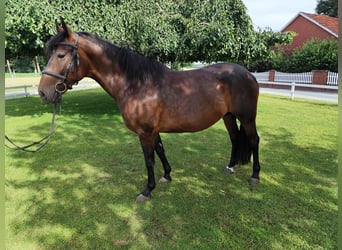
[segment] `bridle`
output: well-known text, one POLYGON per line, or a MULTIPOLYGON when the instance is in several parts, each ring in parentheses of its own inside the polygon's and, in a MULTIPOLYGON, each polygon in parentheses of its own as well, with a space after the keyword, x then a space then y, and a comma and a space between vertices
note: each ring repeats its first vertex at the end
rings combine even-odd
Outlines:
POLYGON ((5 147, 15 150, 17 150, 34 153, 40 151, 43 147, 47 145, 54 133, 57 126, 55 124, 55 117, 58 110, 59 108, 59 112, 61 112, 61 108, 60 103, 54 103, 53 109, 53 113, 49 131, 48 135, 39 140, 25 146, 19 146, 14 142, 6 135, 5 134, 5 139, 12 145, 10 146, 5 143, 5 147), (34 149, 30 149, 35 146, 36 148, 34 149))
MULTIPOLYGON (((61 94, 65 93, 68 89, 72 89, 72 85, 74 84, 78 84, 78 81, 73 82, 75 83, 70 83, 67 78, 69 74, 72 67, 76 64, 76 74, 78 74, 79 62, 78 47, 78 40, 79 36, 76 32, 75 35, 75 41, 73 45, 65 42, 61 42, 56 46, 61 45, 71 47, 73 50, 71 59, 67 67, 65 74, 63 75, 53 72, 47 70, 43 70, 42 73, 43 74, 49 75, 59 79, 62 80, 56 84, 55 87, 55 91, 61 94)), ((77 75, 76 79, 78 79, 78 75, 77 75)))
MULTIPOLYGON (((70 46, 73 50, 71 59, 67 67, 65 74, 63 75, 46 70, 42 71, 42 75, 43 74, 49 75, 57 78, 62 80, 55 85, 55 91, 61 95, 69 89, 72 89, 72 85, 78 83, 78 79, 73 83, 70 83, 67 79, 72 67, 76 64, 76 80, 78 78, 79 60, 79 56, 77 51, 78 49, 78 41, 79 35, 75 32, 75 42, 73 45, 65 42, 61 42, 57 45, 70 46)), ((37 152, 43 148, 48 143, 55 131, 56 126, 55 125, 55 116, 57 112, 57 109, 61 110, 61 101, 54 103, 53 113, 49 131, 48 135, 41 139, 42 140, 37 141, 25 146, 19 146, 15 143, 7 136, 5 134, 5 139, 13 146, 4 145, 11 149, 24 151, 27 152, 37 152), (37 147, 34 149, 29 149, 34 146, 37 147)))
MULTIPOLYGON (((71 47, 73 50, 71 59, 67 67, 65 74, 63 75, 46 70, 42 71, 42 75, 43 74, 49 75, 57 78, 61 80, 60 82, 56 83, 55 87, 55 91, 61 95, 69 89, 71 89, 73 84, 77 84, 79 82, 70 83, 67 79, 72 67, 76 64, 76 79, 78 79, 79 57, 77 50, 78 50, 78 39, 79 35, 75 32, 75 42, 73 45, 65 42, 61 42, 56 46, 61 45, 71 47)), ((58 107, 61 108, 61 98, 58 102, 54 103, 54 107, 53 111, 52 120, 50 126, 49 134, 40 140, 25 146, 19 146, 15 143, 7 136, 5 134, 5 139, 13 146, 4 145, 11 149, 24 151, 27 152, 37 152, 43 148, 48 143, 55 131, 55 116, 57 112, 58 107), (36 149, 29 149, 34 146, 36 146, 36 149)))

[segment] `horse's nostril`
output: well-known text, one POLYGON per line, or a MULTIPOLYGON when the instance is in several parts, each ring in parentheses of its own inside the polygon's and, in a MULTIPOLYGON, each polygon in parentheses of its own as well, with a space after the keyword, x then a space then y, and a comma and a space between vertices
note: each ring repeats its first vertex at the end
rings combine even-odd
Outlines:
POLYGON ((39 94, 41 98, 41 99, 46 100, 46 96, 44 92, 40 90, 39 93, 39 94))

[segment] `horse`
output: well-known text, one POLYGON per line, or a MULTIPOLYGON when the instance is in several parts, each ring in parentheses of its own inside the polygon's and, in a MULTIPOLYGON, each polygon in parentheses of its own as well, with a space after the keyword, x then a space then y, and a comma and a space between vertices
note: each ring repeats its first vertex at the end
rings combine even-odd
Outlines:
POLYGON ((61 24, 56 23, 57 34, 51 37, 45 47, 49 60, 41 76, 38 88, 39 95, 44 103, 59 103, 63 95, 83 78, 88 77, 93 79, 116 101, 126 127, 137 134, 141 145, 147 171, 147 185, 136 198, 136 202, 143 202, 151 198, 151 193, 156 185, 154 172, 155 152, 160 159, 165 172, 159 182, 171 182, 171 167, 166 156, 160 133, 175 133, 200 131, 210 127, 222 118, 229 135, 232 146, 229 163, 224 169, 223 173, 233 173, 235 166, 249 163, 253 154, 253 160, 252 175, 249 181, 253 185, 259 182, 260 165, 259 160, 259 138, 256 127, 257 104, 259 93, 259 87, 255 78, 247 69, 240 65, 232 63, 219 63, 188 71, 174 71, 153 58, 144 56, 126 47, 121 47, 88 32, 73 32, 61 17, 61 24))

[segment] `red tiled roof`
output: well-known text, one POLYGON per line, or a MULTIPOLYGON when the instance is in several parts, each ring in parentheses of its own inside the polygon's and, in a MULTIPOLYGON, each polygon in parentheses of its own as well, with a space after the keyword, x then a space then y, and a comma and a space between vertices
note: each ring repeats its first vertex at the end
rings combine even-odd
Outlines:
POLYGON ((332 17, 326 15, 318 14, 310 14, 301 12, 300 14, 304 15, 315 21, 322 26, 328 29, 332 32, 335 33, 336 36, 338 36, 338 18, 332 17))

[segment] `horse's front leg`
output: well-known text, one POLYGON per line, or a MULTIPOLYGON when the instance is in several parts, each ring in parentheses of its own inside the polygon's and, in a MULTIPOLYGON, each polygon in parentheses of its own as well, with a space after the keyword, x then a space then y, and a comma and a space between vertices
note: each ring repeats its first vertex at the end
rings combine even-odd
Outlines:
POLYGON ((158 134, 156 138, 155 145, 155 151, 160 159, 162 163, 164 170, 164 176, 158 181, 160 182, 167 183, 171 181, 172 180, 170 175, 171 169, 170 164, 169 164, 165 154, 165 152, 161 138, 159 134, 158 134))
POLYGON ((143 151, 145 162, 145 163, 147 170, 148 180, 146 188, 145 188, 142 192, 136 199, 137 202, 143 202, 151 198, 151 193, 155 186, 154 165, 155 165, 154 150, 154 144, 155 140, 152 135, 147 137, 145 136, 141 136, 139 137, 143 151))

